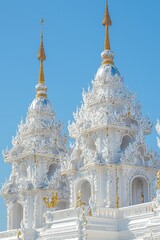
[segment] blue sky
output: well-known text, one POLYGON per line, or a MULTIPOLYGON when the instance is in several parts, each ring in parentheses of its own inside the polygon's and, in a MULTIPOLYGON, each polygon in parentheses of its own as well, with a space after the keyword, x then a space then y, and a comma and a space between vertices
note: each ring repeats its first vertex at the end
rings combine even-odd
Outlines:
MULTIPOLYGON (((0 0, 0 82, 1 86, 0 103, 1 114, 0 123, 0 151, 11 146, 11 138, 15 135, 17 127, 22 117, 25 118, 28 107, 35 95, 34 88, 37 82, 39 69, 39 63, 37 59, 37 54, 39 46, 40 34, 40 27, 39 20, 43 17, 45 22, 44 27, 44 43, 47 59, 44 66, 46 83, 48 87, 48 94, 49 98, 52 103, 58 119, 63 122, 66 129, 68 120, 72 120, 72 113, 81 103, 81 99, 82 88, 87 88, 101 63, 100 55, 103 49, 104 35, 104 28, 101 24, 103 18, 105 6, 105 0, 42 0, 13 0, 0 0)), ((141 102, 144 116, 148 113, 155 126, 157 118, 160 118, 160 110, 159 106, 160 78, 160 0, 151 1, 147 0, 109 0, 109 7, 113 25, 110 30, 111 47, 115 54, 115 63, 124 78, 126 86, 137 95, 137 100, 141 102)), ((4 163, 2 156, 0 156, 0 184, 4 182, 9 175, 10 171, 10 166, 4 163)), ((0 197, 0 231, 6 229, 6 211, 3 199, 0 197)), ((155 131, 147 139, 147 143, 158 151, 156 140, 157 135, 155 131)))

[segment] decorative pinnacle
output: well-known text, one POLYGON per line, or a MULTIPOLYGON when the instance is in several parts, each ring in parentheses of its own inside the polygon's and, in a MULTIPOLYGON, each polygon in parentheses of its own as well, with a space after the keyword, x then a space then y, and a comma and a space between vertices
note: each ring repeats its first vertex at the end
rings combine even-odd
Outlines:
POLYGON ((114 65, 113 58, 114 60, 114 55, 110 48, 110 44, 109 31, 109 26, 113 25, 112 24, 108 8, 108 0, 107 0, 106 4, 106 8, 104 18, 102 24, 106 27, 106 31, 104 45, 104 50, 101 55, 102 59, 103 59, 102 64, 103 65, 109 64, 114 65))
POLYGON ((41 31, 41 35, 40 46, 38 54, 38 60, 40 60, 40 68, 38 81, 38 85, 36 87, 37 94, 36 97, 48 98, 47 97, 46 93, 47 91, 47 87, 45 85, 44 73, 43 66, 43 61, 45 61, 46 57, 43 44, 43 26, 44 20, 42 19, 41 18, 40 22, 42 26, 41 31))
MULTIPOLYGON (((43 61, 45 61, 46 57, 43 44, 43 29, 42 27, 41 33, 40 48, 38 54, 38 58, 40 61, 40 69, 39 78, 38 82, 42 84, 44 84, 44 76, 43 65, 43 61)), ((41 18, 40 22, 42 25, 43 27, 44 20, 42 19, 41 18)))
POLYGON ((106 27, 106 33, 104 45, 104 50, 110 50, 110 46, 109 31, 109 26, 113 25, 112 24, 112 23, 109 12, 108 7, 108 0, 107 0, 106 4, 106 8, 104 18, 102 23, 104 27, 105 25, 106 27))

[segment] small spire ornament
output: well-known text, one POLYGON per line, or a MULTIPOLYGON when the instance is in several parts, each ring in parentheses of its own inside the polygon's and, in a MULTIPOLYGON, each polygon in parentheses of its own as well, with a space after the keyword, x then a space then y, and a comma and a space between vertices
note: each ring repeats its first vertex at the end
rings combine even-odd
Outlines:
POLYGON ((109 32, 109 28, 112 24, 112 23, 109 12, 108 7, 108 0, 106 3, 106 8, 104 18, 102 22, 103 26, 107 27, 106 28, 106 33, 104 45, 104 50, 110 50, 110 43, 109 32))
POLYGON ((47 89, 47 88, 45 84, 44 72, 43 67, 43 63, 46 59, 46 57, 43 44, 43 26, 44 20, 42 19, 41 18, 40 23, 42 27, 41 30, 40 43, 40 47, 38 53, 38 59, 40 62, 40 68, 38 81, 38 85, 36 87, 37 94, 36 97, 47 98, 47 93, 46 95, 47 89))
MULTIPOLYGON (((43 29, 42 27, 41 33, 40 48, 38 54, 38 60, 40 60, 40 69, 39 78, 38 82, 42 84, 44 83, 44 76, 43 65, 43 61, 47 60, 46 59, 46 57, 43 44, 43 29)), ((40 21, 40 22, 43 26, 44 21, 42 18, 40 21)))
POLYGON ((105 36, 104 47, 104 51, 102 53, 102 57, 103 61, 102 64, 114 64, 113 60, 114 56, 111 50, 110 45, 109 28, 112 24, 112 23, 109 12, 108 7, 108 0, 106 3, 106 8, 103 20, 102 23, 104 27, 105 25, 105 31, 106 29, 105 36))

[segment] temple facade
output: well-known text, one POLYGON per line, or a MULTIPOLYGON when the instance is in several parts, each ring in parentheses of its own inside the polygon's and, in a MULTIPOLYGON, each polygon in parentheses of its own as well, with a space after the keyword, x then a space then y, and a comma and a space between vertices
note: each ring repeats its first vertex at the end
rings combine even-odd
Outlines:
MULTIPOLYGON (((114 63, 114 54, 110 48, 109 28, 112 24, 107 2, 103 23, 105 27, 105 34, 104 49, 101 55, 102 63, 97 72, 90 88, 82 94, 83 103, 74 114, 74 121, 68 126, 69 134, 74 140, 74 144, 69 148, 67 144, 67 135, 62 134, 62 125, 57 120, 51 104, 47 96, 47 87, 45 83, 43 64, 46 58, 43 43, 43 32, 41 36, 40 46, 38 57, 40 64, 38 83, 36 87, 36 96, 29 107, 25 121, 20 123, 17 133, 12 142, 12 148, 3 152, 5 161, 13 166, 10 177, 3 185, 1 193, 5 200, 7 209, 7 231, 0 233, 0 239, 12 240, 16 239, 33 240, 130 240, 160 240, 160 161, 156 152, 149 149, 144 140, 146 136, 151 133, 153 126, 148 117, 143 117, 141 111, 141 105, 136 102, 135 95, 127 89, 119 71, 114 63)), ((160 124, 157 122, 156 130, 160 135, 160 124)))

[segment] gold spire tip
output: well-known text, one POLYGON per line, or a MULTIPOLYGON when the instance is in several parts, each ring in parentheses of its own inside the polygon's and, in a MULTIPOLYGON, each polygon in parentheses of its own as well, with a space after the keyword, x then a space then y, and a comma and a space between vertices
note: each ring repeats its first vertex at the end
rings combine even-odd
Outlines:
POLYGON ((109 12, 108 7, 108 0, 106 3, 106 8, 104 17, 102 22, 103 26, 108 26, 108 27, 112 25, 112 23, 109 12))
POLYGON ((39 98, 39 97, 43 98, 47 98, 47 96, 46 91, 47 93, 47 87, 45 85, 45 80, 43 66, 43 61, 45 61, 46 57, 43 44, 43 26, 44 20, 42 19, 41 18, 40 22, 42 29, 41 27, 40 42, 40 47, 38 53, 38 60, 40 60, 40 68, 39 72, 38 85, 36 86, 36 90, 37 94, 36 97, 39 98))
POLYGON ((38 54, 38 59, 41 61, 45 61, 46 57, 43 44, 43 26, 44 20, 42 19, 41 18, 40 23, 42 26, 41 33, 40 48, 38 54))
POLYGON ((104 27, 105 25, 105 34, 104 47, 104 51, 101 56, 102 56, 103 62, 102 60, 102 65, 110 64, 114 64, 113 60, 114 58, 114 56, 111 50, 110 46, 109 29, 109 28, 112 24, 112 23, 109 12, 108 7, 108 0, 106 2, 106 7, 103 20, 102 23, 104 27))
MULTIPOLYGON (((45 61, 46 57, 43 44, 43 29, 41 29, 41 34, 40 43, 40 47, 38 53, 38 58, 40 61, 40 69, 39 78, 38 82, 43 84, 44 82, 44 76, 43 65, 43 61, 45 61)), ((40 21, 40 25, 41 23, 43 26, 44 21, 42 18, 40 21)))
POLYGON ((106 3, 106 8, 103 20, 102 22, 103 26, 106 26, 106 33, 104 46, 104 50, 110 50, 110 46, 109 31, 109 26, 113 25, 112 24, 112 23, 109 12, 108 7, 108 0, 106 3))

